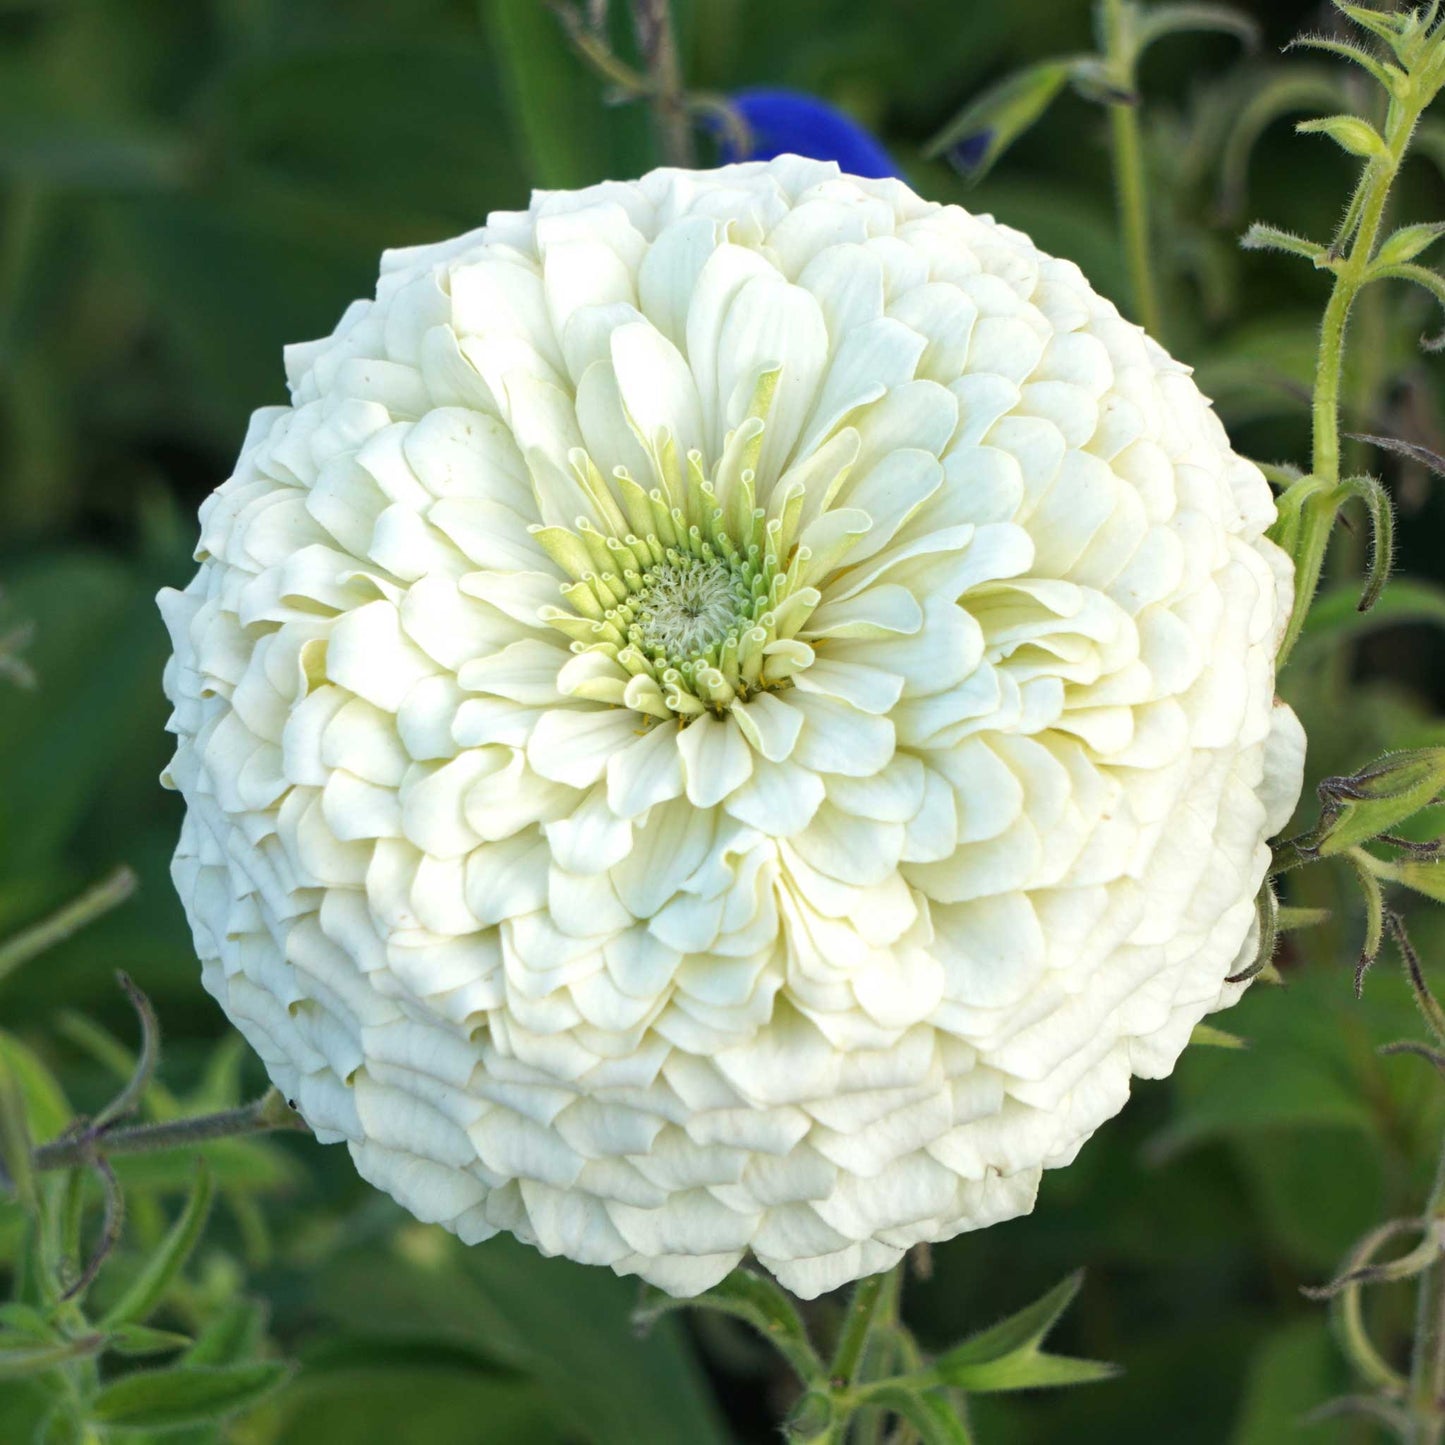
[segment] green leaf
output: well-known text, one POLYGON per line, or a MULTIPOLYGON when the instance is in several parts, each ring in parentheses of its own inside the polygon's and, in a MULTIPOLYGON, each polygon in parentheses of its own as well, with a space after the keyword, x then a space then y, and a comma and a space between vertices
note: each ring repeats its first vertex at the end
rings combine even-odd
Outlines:
POLYGON ((1329 779, 1321 785, 1322 795, 1328 797, 1327 813, 1309 841, 1321 857, 1334 856, 1389 831, 1435 801, 1445 789, 1445 747, 1416 749, 1387 755, 1349 778, 1329 779))
MULTIPOLYGON (((519 1445, 556 1445, 593 1438, 586 1432, 564 1430, 556 1421, 549 1401, 535 1382, 474 1367, 465 1368, 444 1359, 378 1360, 365 1367, 334 1367, 308 1362, 277 1402, 274 1445, 321 1445, 327 1441, 352 1445, 462 1445, 466 1442, 515 1442, 519 1445)), ((650 1439, 690 1439, 682 1433, 650 1439)))
POLYGON ((194 1187, 186 1205, 159 1247, 150 1257, 137 1277, 100 1323, 102 1330, 113 1331, 123 1324, 143 1321, 155 1310, 184 1266, 200 1238, 208 1214, 212 1193, 212 1174, 205 1161, 197 1161, 194 1187))
POLYGON ((1302 638, 1301 653, 1319 651, 1391 626, 1412 623, 1431 623, 1445 627, 1445 590, 1431 583, 1403 578, 1392 583, 1369 613, 1359 613, 1355 591, 1348 587, 1336 587, 1322 593, 1311 608, 1302 638))
POLYGON ((25 1102, 14 1073, 6 1060, 0 1057, 0 1167, 9 1186, 27 1212, 34 1214, 38 1207, 38 1197, 32 1161, 32 1140, 26 1115, 25 1102))
POLYGON ((126 1324, 111 1334, 107 1347, 120 1354, 130 1356, 142 1356, 173 1351, 190 1345, 192 1341, 187 1335, 136 1324, 126 1324))
POLYGON ((736 1269, 710 1290, 692 1298, 676 1298, 648 1286, 634 1317, 640 1324, 649 1324, 667 1312, 686 1308, 713 1309, 747 1322, 783 1355, 804 1382, 820 1380, 827 1369, 814 1349, 794 1302, 772 1279, 745 1269, 736 1269))
POLYGON ((9 1034, 0 1032, 0 1068, 7 1068, 17 1084, 24 1101, 29 1130, 33 1139, 42 1143, 59 1134, 70 1122, 74 1113, 59 1082, 34 1051, 9 1034))
POLYGON ((27 1338, 12 1337, 15 1341, 13 1347, 0 1338, 0 1381, 11 1381, 37 1376, 77 1360, 94 1356, 106 1347, 106 1337, 101 1334, 90 1334, 77 1339, 46 1345, 32 1345, 27 1338))
POLYGON ((1301 134, 1322 134, 1331 139, 1348 153, 1365 158, 1383 157, 1388 151, 1381 136, 1369 123, 1347 113, 1301 122, 1296 125, 1296 131, 1301 134))
POLYGON ((276 1389, 292 1371, 288 1365, 274 1361, 226 1367, 179 1366, 164 1370, 141 1371, 126 1375, 102 1387, 91 1403, 91 1416, 96 1422, 114 1429, 165 1430, 220 1420, 252 1406, 276 1389))
MULTIPOLYGON (((1412 263, 1382 264, 1375 262, 1368 273, 1369 279, 1398 279, 1410 281, 1431 293, 1440 304, 1445 307, 1445 278, 1427 267, 1412 263)), ((1421 346, 1428 351, 1438 351, 1445 347, 1445 332, 1438 336, 1421 338, 1421 346)))
POLYGON ((483 0, 482 11, 494 44, 499 51, 501 79, 520 149, 528 156, 530 178, 535 185, 552 188, 572 188, 602 179, 606 172, 605 126, 599 124, 598 85, 579 59, 570 54, 558 18, 535 0, 483 0))
POLYGON ((1363 28, 1392 44, 1400 35, 1400 17, 1391 15, 1343 0, 1333 0, 1336 9, 1363 28))
POLYGON ((236 1299, 228 1302, 200 1333, 184 1358, 185 1363, 197 1365, 232 1365, 248 1360, 258 1352, 265 1334, 266 1313, 263 1305, 256 1301, 247 1299, 236 1299))
POLYGON ((1438 902, 1445 903, 1445 870, 1438 859, 1407 859, 1389 863, 1387 877, 1392 880, 1438 902))
POLYGON ((533 1250, 500 1236, 470 1250, 432 1229, 403 1228, 395 1246, 374 1242, 337 1258, 317 1280, 313 1305, 352 1331, 363 1320, 380 1339, 432 1343, 472 1355, 479 1362, 505 1366, 537 1382, 555 1417, 594 1445, 636 1445, 640 1441, 684 1439, 691 1445, 720 1445, 728 1438, 699 1369, 673 1319, 664 1319, 640 1342, 627 1329, 637 1288, 603 1270, 542 1257, 533 1250))
POLYGON ((1260 27, 1252 17, 1230 6, 1206 3, 1189 3, 1185 0, 1179 3, 1155 4, 1143 12, 1136 30, 1136 53, 1141 54, 1161 37, 1178 33, 1216 32, 1233 35, 1248 49, 1257 48, 1261 34, 1260 27))
POLYGON ((960 1366, 947 1375, 950 1383, 973 1394, 1010 1392, 1031 1389, 1060 1388, 1101 1382, 1118 1377, 1121 1368, 1110 1363, 1030 1351, 1022 1351, 1014 1355, 981 1364, 960 1366))
POLYGON ((1391 265, 1409 262, 1422 253, 1445 233, 1445 222, 1439 223, 1421 223, 1400 227, 1381 243, 1373 260, 1383 265, 1391 265))
POLYGON ((1305 35, 1294 40, 1287 49, 1303 48, 1316 50, 1335 55, 1362 67, 1392 95, 1397 95, 1407 76, 1397 66, 1381 60, 1362 47, 1347 41, 1321 35, 1305 35))
POLYGON ((1248 1042, 1239 1036, 1206 1024, 1201 1023, 1195 1025, 1189 1040, 1191 1046, 1205 1046, 1236 1050, 1249 1048, 1248 1042))
POLYGON ((931 157, 946 153, 968 180, 977 182, 988 172, 1007 148, 1039 119, 1069 81, 1076 62, 1070 59, 1040 62, 1003 79, 975 98, 925 145, 925 154, 931 157))
POLYGON ((1304 237, 1264 223, 1256 222, 1249 227, 1240 240, 1241 248, 1247 250, 1273 250, 1300 256, 1319 265, 1326 254, 1325 247, 1304 237))
POLYGON ((1083 1272, 1078 1270, 1038 1300, 998 1324, 975 1335, 941 1355, 932 1366, 932 1373, 948 1384, 977 1394, 1090 1383, 1109 1378, 1118 1372, 1116 1367, 1106 1363, 1044 1354, 1039 1347, 1082 1287, 1083 1272))

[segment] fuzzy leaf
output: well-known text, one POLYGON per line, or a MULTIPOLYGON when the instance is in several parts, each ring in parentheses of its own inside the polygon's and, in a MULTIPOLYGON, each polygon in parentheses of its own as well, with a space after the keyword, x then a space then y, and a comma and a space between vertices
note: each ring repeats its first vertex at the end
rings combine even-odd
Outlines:
POLYGON ((190 1336, 137 1324, 125 1324, 112 1334, 108 1342, 108 1347, 120 1354, 130 1356, 141 1356, 168 1352, 183 1348, 191 1344, 190 1336))
POLYGON ((1437 475, 1445 477, 1445 457, 1424 446, 1401 439, 1370 434, 1347 433, 1352 439, 1370 444, 1420 464, 1437 475))
POLYGON ((1319 265, 1326 254, 1325 247, 1304 237, 1267 224, 1256 222, 1250 226, 1240 240, 1241 248, 1247 250, 1273 250, 1301 256, 1319 265))

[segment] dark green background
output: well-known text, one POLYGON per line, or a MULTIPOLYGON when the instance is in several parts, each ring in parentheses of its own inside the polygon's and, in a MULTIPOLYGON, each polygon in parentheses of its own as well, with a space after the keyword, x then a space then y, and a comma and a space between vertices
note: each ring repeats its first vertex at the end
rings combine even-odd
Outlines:
MULTIPOLYGON (((179 1090, 240 1064, 198 974, 165 871, 180 806, 155 783, 168 751, 159 678, 167 647, 152 595, 187 578, 196 505, 227 472, 251 408, 283 400, 280 346, 329 331, 348 300, 371 290, 381 248, 443 237, 526 201, 528 189, 636 175, 653 163, 645 116, 608 108, 537 0, 0 0, 0 624, 33 622, 34 692, 0 691, 0 935, 25 924, 122 860, 140 873, 140 895, 96 927, 0 985, 0 1022, 50 1062, 78 1107, 95 1106, 105 1081, 65 1011, 82 1011, 128 1037, 131 1025, 111 973, 126 968, 154 998, 167 1034, 165 1078, 179 1090)), ((1283 957, 1288 989, 1257 988, 1223 1024, 1253 1041, 1249 1053, 1192 1049, 1171 1083, 1141 1086, 1125 1114, 1044 1187, 1036 1215, 936 1249, 934 1278, 908 1286, 907 1316, 936 1345, 1021 1305, 1079 1264, 1090 1274, 1059 1347, 1123 1363, 1120 1382, 1061 1395, 977 1405, 979 1440, 1264 1445, 1290 1439, 1299 1413, 1349 1385, 1318 1308, 1300 1297, 1373 1221, 1418 1207, 1442 1119, 1438 1084, 1417 1059, 1376 1059, 1370 1046, 1415 1030, 1405 992, 1383 963, 1360 1004, 1348 983, 1361 925, 1343 876, 1321 876, 1295 897, 1338 907, 1331 926, 1295 938, 1283 957)), ((291 1142, 235 1161, 200 1273, 206 1306, 241 1288, 270 1301, 277 1347, 308 1362, 299 1386, 229 1437, 254 1443, 766 1440, 789 1395, 786 1379, 750 1338, 709 1320, 634 1343, 624 1320, 634 1287, 497 1241, 470 1252, 404 1220, 355 1180, 344 1152, 291 1142)), ((695 0, 680 10, 686 73, 699 88, 792 85, 832 98, 879 131, 922 193, 994 212, 1082 265, 1099 290, 1127 302, 1101 111, 1067 95, 974 192, 920 147, 973 92, 1020 62, 1091 44, 1082 0, 695 0)), ((1315 7, 1254 0, 1269 43, 1243 64, 1233 40, 1189 37, 1160 44, 1142 78, 1172 349, 1197 367, 1242 450, 1272 460, 1305 455, 1311 345, 1325 285, 1301 262, 1238 253, 1234 237, 1255 217, 1326 236, 1346 197, 1352 167, 1326 143, 1271 124, 1251 159, 1243 196, 1220 182, 1231 122, 1271 78, 1289 72, 1337 85, 1337 68, 1277 52, 1315 7)), ((1420 625, 1305 642, 1286 687, 1311 726, 1311 775, 1352 768, 1389 746, 1438 739, 1435 634, 1420 625)), ((1434 319, 1416 298, 1383 294, 1360 319, 1356 395, 1374 398, 1351 430, 1392 431, 1439 448, 1440 363, 1420 358, 1413 341, 1434 319)), ((1385 465, 1403 514, 1404 569, 1420 582, 1441 575, 1442 511, 1424 475, 1385 465)), ((1425 159, 1409 170, 1398 207, 1410 220, 1440 217, 1445 186, 1425 159)), ((137 1179, 154 1217, 186 1179, 181 1163, 137 1179)), ((1407 1300, 1382 1294, 1377 1315, 1387 1341, 1407 1328, 1407 1300)), ((23 1440, 24 1401, 0 1394, 0 1438, 23 1440)), ((1411 915, 1428 958, 1443 934, 1424 900, 1411 915)), ((1327 1425, 1304 1439, 1374 1439, 1327 1425)))

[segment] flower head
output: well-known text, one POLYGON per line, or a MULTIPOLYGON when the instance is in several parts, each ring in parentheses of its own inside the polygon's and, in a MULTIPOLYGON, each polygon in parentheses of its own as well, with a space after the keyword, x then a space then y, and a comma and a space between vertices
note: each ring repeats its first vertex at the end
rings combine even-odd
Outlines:
POLYGON ((1201 1015, 1236 998, 1269 849, 1298 792, 1303 738, 1273 694, 1273 660, 1291 598, 1289 562, 1263 535, 1275 509, 1258 469, 1238 457, 1186 372, 1090 289, 1076 268, 991 220, 794 157, 548 195, 447 244, 387 254, 375 300, 353 305, 332 337, 287 352, 293 405, 257 413, 235 473, 204 505, 197 577, 161 598, 176 650, 166 676, 179 746, 167 776, 189 805, 174 870, 210 988, 321 1139, 347 1140, 359 1170, 417 1214, 476 1242, 498 1231, 689 1294, 713 1283, 748 1251, 805 1296, 891 1264, 905 1248, 1027 1211, 1042 1168, 1062 1164, 1126 1099, 1131 1075, 1167 1073, 1201 1015))

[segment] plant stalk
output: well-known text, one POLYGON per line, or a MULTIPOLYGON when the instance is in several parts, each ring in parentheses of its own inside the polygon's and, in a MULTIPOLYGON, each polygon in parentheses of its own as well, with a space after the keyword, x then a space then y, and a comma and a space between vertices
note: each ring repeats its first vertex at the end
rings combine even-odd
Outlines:
POLYGON ((136 875, 127 867, 122 866, 43 920, 0 944, 0 980, 31 959, 63 941, 131 896, 137 884, 136 875))
POLYGON ((665 165, 677 167, 692 167, 695 157, 690 114, 680 66, 670 0, 631 0, 634 32, 651 83, 648 96, 658 148, 665 165))
POLYGON ((1350 240, 1348 255, 1334 267, 1335 282, 1321 324, 1312 405, 1312 476, 1324 486, 1303 504, 1300 521, 1300 542, 1296 554, 1295 603, 1275 666, 1282 668, 1299 637, 1319 582, 1330 537, 1342 498, 1336 494, 1341 475, 1340 404, 1348 326, 1353 306, 1367 280, 1391 190, 1422 110, 1419 98, 1393 105, 1385 136, 1385 153, 1370 160, 1363 182, 1358 224, 1350 240))
MULTIPOLYGON (((1113 171, 1120 228, 1124 242, 1136 320, 1155 340, 1163 341, 1163 319, 1154 272, 1143 153, 1137 103, 1131 100, 1117 100, 1109 103, 1113 171)), ((1122 0, 1103 0, 1103 34, 1108 64, 1119 91, 1132 96, 1136 89, 1135 47, 1131 31, 1132 14, 1122 0)))
MULTIPOLYGON (((1438 1259, 1419 1277, 1416 1322, 1411 1362, 1409 1407, 1413 1428, 1411 1445, 1440 1445, 1445 1439, 1445 1263, 1438 1259)), ((1445 1216, 1445 1151, 1442 1152, 1424 1219, 1426 1227, 1445 1216)))
MULTIPOLYGON (((239 1108, 158 1123, 114 1128, 91 1134, 82 1132, 71 1137, 64 1137, 36 1148, 32 1155, 33 1168, 38 1172, 76 1168, 122 1156, 192 1147, 217 1140, 279 1130, 305 1131, 306 1125, 274 1088, 250 1103, 239 1108)), ((9 1183, 0 1174, 0 1186, 9 1183)))

